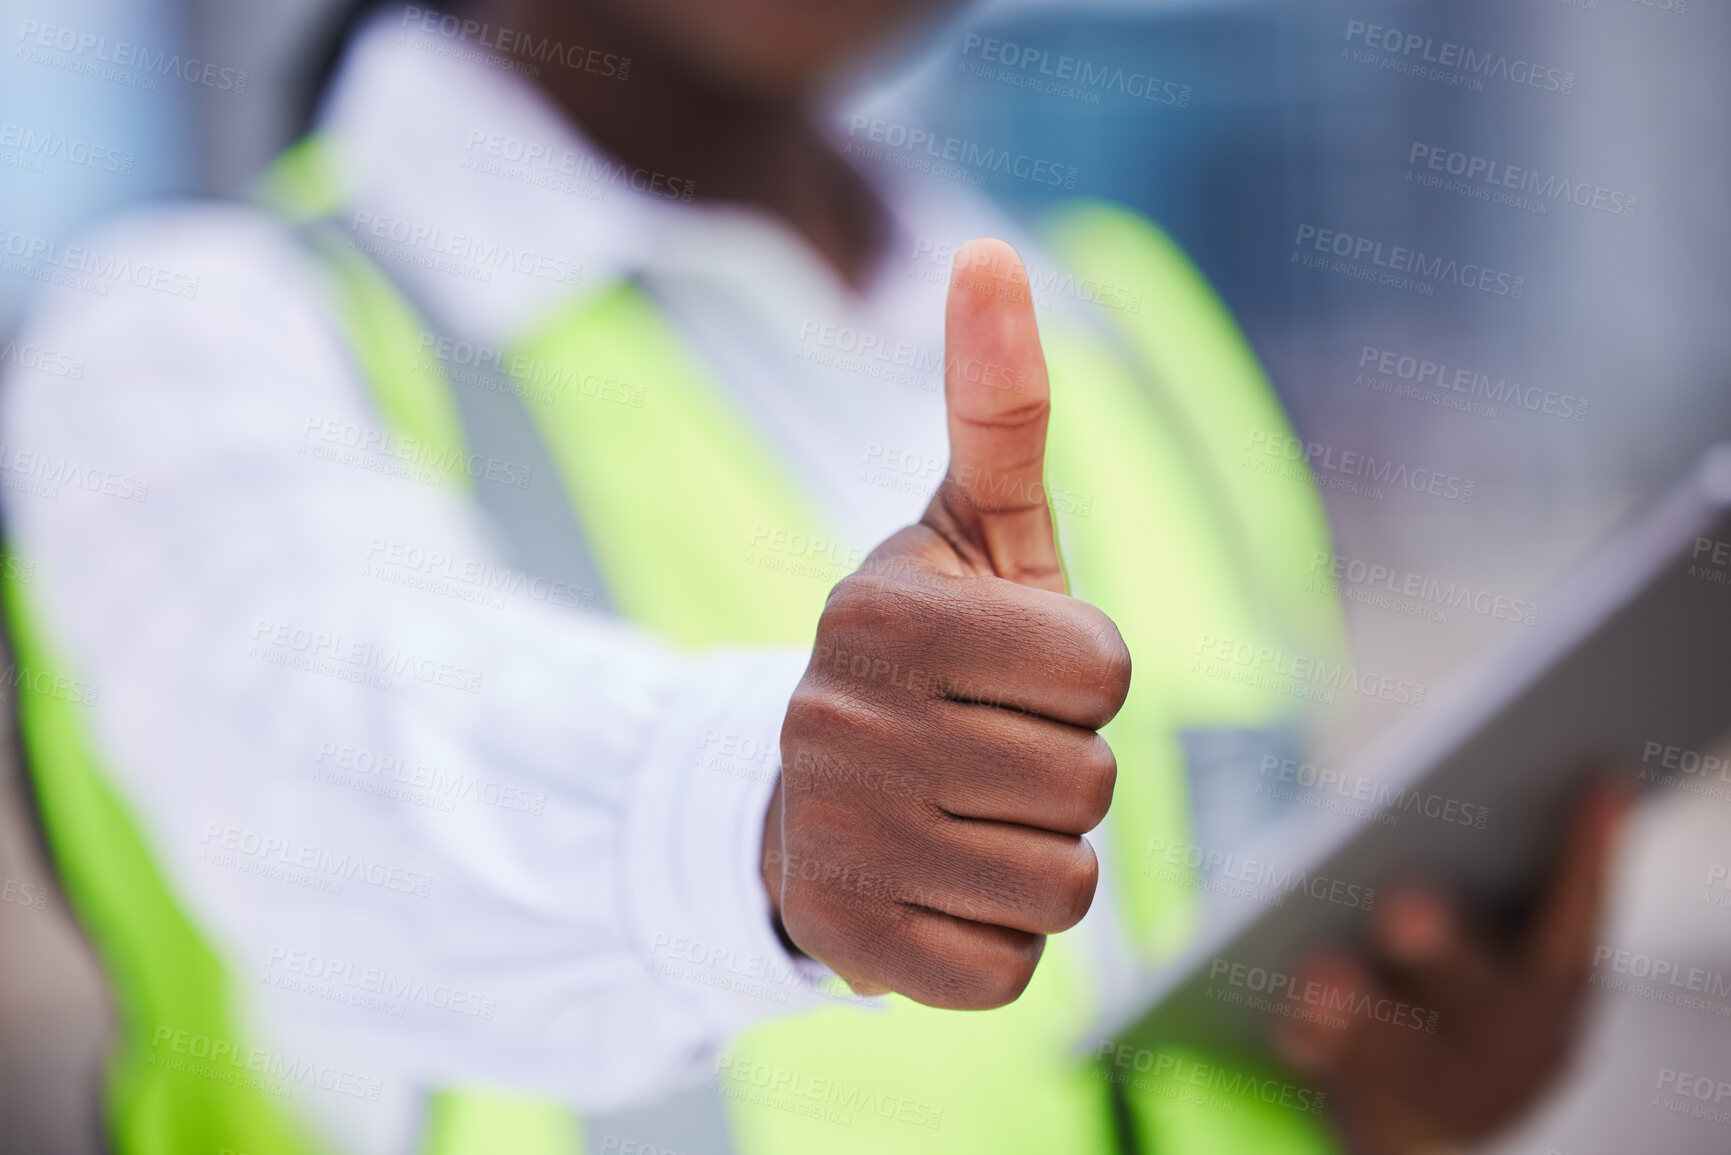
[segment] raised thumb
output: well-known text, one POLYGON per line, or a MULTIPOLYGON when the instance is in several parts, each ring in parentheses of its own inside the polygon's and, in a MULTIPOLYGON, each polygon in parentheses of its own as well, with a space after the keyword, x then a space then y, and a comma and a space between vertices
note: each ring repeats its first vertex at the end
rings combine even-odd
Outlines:
POLYGON ((945 385, 950 453, 949 470, 922 521, 945 537, 969 567, 1026 585, 1066 593, 1043 477, 1050 392, 1026 271, 1014 249, 1004 241, 988 238, 972 240, 960 248, 953 265, 946 309, 945 385))

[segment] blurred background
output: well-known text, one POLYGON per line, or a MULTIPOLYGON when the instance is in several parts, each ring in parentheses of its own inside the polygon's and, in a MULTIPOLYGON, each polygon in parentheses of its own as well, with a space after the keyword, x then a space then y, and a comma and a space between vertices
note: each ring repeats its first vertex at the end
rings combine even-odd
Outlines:
MULTIPOLYGON (((841 95, 840 109, 894 97, 943 133, 1072 165, 1076 187, 1062 190, 991 173, 984 188, 1014 211, 1034 214, 1058 196, 1095 195, 1126 202, 1160 222, 1189 250, 1240 318, 1305 440, 1337 455, 1356 451, 1457 479, 1470 502, 1392 487, 1379 495, 1326 490, 1338 558, 1544 606, 1544 591, 1711 443, 1731 436, 1731 6, 1717 0, 1146 0, 1006 0, 974 6, 841 95), (1354 275, 1373 265, 1334 254, 1409 249, 1487 279, 1421 275, 1394 286, 1354 275), (1041 80, 1060 57, 1159 78, 1154 95, 1041 80), (1447 42, 1490 64, 1477 70, 1426 63, 1447 42)), ((262 167, 298 130, 313 60, 336 17, 332 0, 0 0, 0 357, 38 356, 9 342, 45 272, 27 256, 34 238, 60 241, 125 206, 165 196, 243 196, 262 167), (234 88, 73 71, 70 55, 27 48, 25 29, 46 23, 199 58, 246 75, 234 88)), ((1697 1069, 1731 1080, 1731 1000, 1702 1011, 1616 994, 1601 1003, 1577 1076, 1503 1151, 1726 1151, 1727 1125, 1671 1114, 1654 1095, 1659 1068, 1697 1069)), ((56 905, 0 904, 0 1096, 59 1095, 97 1060, 104 1023, 99 983, 56 905)), ((1629 846, 1609 942, 1731 976, 1731 910, 1709 903, 1707 869, 1731 856, 1731 803, 1676 795, 1648 808, 1629 846)), ((1519 623, 1463 608, 1394 603, 1342 581, 1358 664, 1434 686, 1519 623)), ((23 809, 0 827, 0 861, 8 879, 47 882, 23 809)), ((1324 746, 1346 750, 1388 719, 1365 701, 1329 723, 1324 746)))

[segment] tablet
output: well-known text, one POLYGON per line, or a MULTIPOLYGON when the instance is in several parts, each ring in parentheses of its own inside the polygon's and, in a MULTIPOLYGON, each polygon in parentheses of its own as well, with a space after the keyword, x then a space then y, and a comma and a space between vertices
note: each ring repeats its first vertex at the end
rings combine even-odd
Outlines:
POLYGON ((1660 785, 1731 798, 1731 773, 1711 750, 1731 729, 1731 442, 1708 452, 1683 481, 1613 538, 1546 600, 1534 627, 1506 638, 1429 700, 1408 723, 1385 733, 1338 768, 1266 758, 1259 786, 1297 804, 1249 845, 1227 854, 1151 846, 1143 868, 1203 890, 1201 922, 1185 949, 1106 1016, 1089 1042, 1151 1047, 1191 1044, 1222 1054, 1268 1057, 1273 1030, 1283 1017, 1349 1011, 1294 977, 1307 953, 1325 944, 1361 944, 1380 893, 1391 883, 1419 879, 1445 884, 1484 917, 1519 919, 1541 885, 1577 798, 1589 779, 1615 766, 1645 787, 1660 785))

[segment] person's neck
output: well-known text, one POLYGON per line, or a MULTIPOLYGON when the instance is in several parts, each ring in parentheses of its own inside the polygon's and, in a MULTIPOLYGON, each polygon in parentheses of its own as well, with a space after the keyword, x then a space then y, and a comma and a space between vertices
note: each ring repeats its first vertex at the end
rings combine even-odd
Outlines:
POLYGON ((876 259, 884 231, 882 207, 868 185, 831 149, 798 103, 758 99, 713 83, 654 49, 586 3, 547 4, 530 0, 479 0, 477 17, 497 26, 631 59, 627 80, 610 74, 597 54, 593 70, 542 59, 523 62, 538 65, 535 82, 597 145, 625 163, 692 186, 696 198, 758 207, 787 223, 851 285, 863 286, 876 259))

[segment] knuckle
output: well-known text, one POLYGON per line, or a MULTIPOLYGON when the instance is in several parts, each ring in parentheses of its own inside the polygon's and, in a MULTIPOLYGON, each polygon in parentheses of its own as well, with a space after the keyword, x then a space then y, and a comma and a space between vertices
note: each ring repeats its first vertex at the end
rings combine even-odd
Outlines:
POLYGON ((804 678, 790 697, 783 725, 783 735, 803 736, 809 732, 821 732, 830 710, 829 700, 831 696, 826 690, 814 688, 811 678, 804 678))
POLYGON ((1128 695, 1132 669, 1130 653, 1115 623, 1101 609, 1077 600, 1072 606, 1071 630, 1074 677, 1084 712, 1084 723, 1091 729, 1100 729, 1116 715, 1128 695))
POLYGON ((945 615, 943 599, 903 582, 868 574, 855 574, 834 587, 819 621, 811 668, 815 675, 830 685, 852 685, 864 692, 882 692, 903 663, 917 663, 943 642, 945 615))
POLYGON ((874 919, 869 928, 857 928, 852 954, 870 960, 875 971, 899 976, 894 988, 926 1005, 953 1010, 989 1010, 1014 1002, 1025 991, 1037 967, 1045 942, 1044 936, 995 925, 968 925, 946 920, 941 926, 930 921, 942 917, 903 906, 884 917, 874 919))
POLYGON ((796 761, 798 752, 814 748, 821 750, 846 742, 850 737, 871 729, 876 716, 859 701, 845 694, 829 689, 815 689, 802 684, 791 697, 782 732, 784 759, 790 764, 796 761))
POLYGON ((1086 829, 1092 829, 1105 819, 1114 796, 1117 773, 1117 765, 1115 755, 1107 741, 1098 734, 1092 734, 1078 764, 1074 779, 1074 794, 1079 823, 1086 829))
POLYGON ((1036 968, 1044 941, 1044 937, 995 927, 976 932, 941 954, 928 953, 915 964, 919 1001, 942 1008, 956 1010, 990 1010, 1012 1003, 1025 991, 1036 968))
POLYGON ((834 739, 838 724, 836 709, 829 694, 812 691, 802 685, 790 699, 781 732, 782 775, 784 779, 799 777, 811 759, 820 754, 834 739))
POLYGON ((904 584, 891 578, 871 573, 857 573, 844 579, 832 589, 820 620, 820 632, 827 630, 846 638, 898 637, 906 627, 911 601, 904 584))
POLYGON ((938 814, 929 768, 929 742, 921 736, 927 732, 905 713, 834 688, 800 689, 791 699, 781 738, 781 779, 789 805, 797 802, 806 816, 808 804, 824 798, 835 804, 834 821, 861 835, 861 820, 869 815, 896 814, 903 823, 938 814))
POLYGON ((1117 626, 1103 611, 1095 610, 1099 620, 1092 637, 1092 672, 1096 675, 1102 696, 1110 705, 1110 714, 1115 715, 1127 696, 1131 682, 1132 668, 1131 654, 1117 626))
POLYGON ((1086 839, 1078 838, 1068 860, 1060 868, 1052 885, 1051 914, 1057 924, 1052 931, 1068 929, 1079 923, 1089 910, 1098 884, 1099 866, 1097 857, 1086 839))
POLYGON ((969 969, 966 985, 969 1009, 993 1009, 1013 1003, 1024 993, 1032 979, 1044 944, 1043 936, 1025 935, 1025 943, 1017 944, 1004 942, 996 943, 975 966, 969 969))
POLYGON ((790 884, 783 901, 782 921, 789 938, 803 951, 815 959, 829 960, 834 964, 846 963, 859 977, 870 979, 882 974, 881 968, 872 966, 876 953, 869 947, 875 936, 869 932, 866 912, 861 906, 844 902, 829 888, 814 883, 795 887, 790 884))

